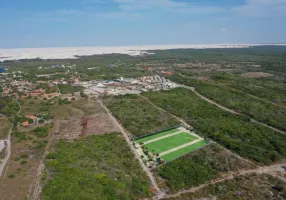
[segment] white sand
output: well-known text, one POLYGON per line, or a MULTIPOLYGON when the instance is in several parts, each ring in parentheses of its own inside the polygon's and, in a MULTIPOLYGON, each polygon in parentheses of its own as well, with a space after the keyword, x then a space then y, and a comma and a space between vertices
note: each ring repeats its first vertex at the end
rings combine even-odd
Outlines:
POLYGON ((196 49, 219 48, 246 48, 252 46, 260 46, 260 44, 254 44, 256 45, 248 44, 199 44, 197 45, 161 45, 139 46, 109 46, 87 47, 72 47, 50 48, 36 48, 0 49, 0 61, 8 60, 31 59, 37 58, 46 59, 75 59, 75 56, 93 55, 108 54, 114 53, 121 54, 126 54, 134 56, 140 55, 144 53, 148 53, 147 50, 154 50, 177 49, 196 49))

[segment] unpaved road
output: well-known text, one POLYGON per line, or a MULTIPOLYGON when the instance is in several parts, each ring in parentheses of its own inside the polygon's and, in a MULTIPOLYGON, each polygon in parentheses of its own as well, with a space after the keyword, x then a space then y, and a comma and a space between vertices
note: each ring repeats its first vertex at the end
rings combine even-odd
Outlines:
POLYGON ((191 90, 193 92, 202 99, 206 101, 211 104, 212 104, 224 110, 233 114, 244 116, 248 117, 253 122, 257 124, 271 129, 277 132, 284 134, 286 134, 286 132, 285 132, 273 127, 258 121, 254 119, 249 117, 249 116, 239 113, 231 109, 225 107, 213 101, 202 95, 198 92, 196 90, 194 87, 189 87, 184 85, 180 85, 181 87, 191 90))
POLYGON ((45 157, 48 153, 49 145, 51 145, 53 136, 52 134, 55 133, 59 132, 59 121, 55 121, 54 124, 54 126, 49 133, 49 139, 48 144, 45 149, 45 151, 40 162, 38 167, 36 176, 33 182, 30 186, 29 191, 29 195, 28 199, 31 200, 39 200, 41 195, 42 190, 41 181, 42 175, 45 167, 44 163, 44 159, 45 157))
POLYGON ((213 185, 217 183, 223 182, 227 180, 231 180, 238 176, 241 176, 253 173, 260 174, 264 174, 262 173, 269 174, 278 178, 281 180, 286 182, 286 178, 282 176, 279 176, 276 174, 277 172, 282 174, 286 175, 286 171, 281 167, 286 165, 286 163, 282 164, 278 164, 265 167, 261 167, 254 169, 248 170, 244 170, 237 172, 233 172, 229 174, 223 178, 216 180, 214 180, 209 183, 200 185, 200 186, 192 188, 188 190, 184 190, 177 193, 171 195, 167 195, 164 197, 162 198, 173 198, 178 197, 183 194, 187 193, 191 193, 195 192, 200 189, 201 189, 210 185, 213 185))
MULTIPOLYGON (((3 169, 4 170, 7 163, 11 155, 11 136, 12 130, 14 126, 13 120, 14 122, 14 117, 13 117, 11 126, 9 130, 7 139, 3 141, 7 143, 7 152, 6 156, 2 161, 2 163, 0 163, 0 177, 1 177, 3 173, 3 169)), ((20 109, 19 110, 17 113, 18 116, 19 114, 20 113, 22 108, 21 107, 21 106, 17 100, 17 104, 18 103, 20 109)))
POLYGON ((126 141, 130 147, 130 148, 134 154, 136 158, 139 162, 142 168, 148 176, 150 180, 152 185, 157 191, 157 193, 155 197, 153 197, 159 199, 166 195, 162 192, 158 186, 153 175, 150 171, 145 165, 140 157, 137 153, 132 144, 132 143, 129 138, 127 133, 121 125, 117 120, 112 114, 108 108, 104 105, 102 101, 98 99, 98 101, 100 104, 105 110, 113 121, 118 127, 119 129, 122 133, 126 141))

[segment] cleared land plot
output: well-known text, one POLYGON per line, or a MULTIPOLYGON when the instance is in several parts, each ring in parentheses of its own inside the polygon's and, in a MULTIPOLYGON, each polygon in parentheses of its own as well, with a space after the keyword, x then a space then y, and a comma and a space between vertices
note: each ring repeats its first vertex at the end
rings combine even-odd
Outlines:
POLYGON ((176 135, 171 136, 157 141, 144 145, 149 151, 153 151, 153 150, 157 153, 161 153, 166 151, 177 147, 193 141, 199 138, 197 138, 193 136, 188 133, 183 132, 176 135))
POLYGON ((179 129, 170 129, 172 130, 164 131, 162 132, 157 134, 148 136, 140 139, 136 140, 137 143, 143 142, 143 143, 154 139, 169 135, 170 134, 175 133, 179 131, 179 129))
POLYGON ((66 120, 61 120, 60 122, 59 133, 58 137, 60 138, 73 139, 78 138, 82 136, 95 135, 99 135, 107 133, 118 132, 120 131, 110 118, 108 114, 104 113, 100 113, 94 116, 86 117, 88 120, 87 126, 85 130, 83 130, 82 123, 82 118, 80 117, 73 117, 66 120))
POLYGON ((181 149, 178 150, 167 154, 161 157, 164 161, 170 161, 175 159, 183 155, 196 150, 208 144, 203 140, 202 140, 198 142, 181 149))
POLYGON ((142 97, 135 95, 126 95, 122 96, 118 96, 110 97, 104 100, 105 105, 106 105, 117 119, 123 124, 125 128, 129 131, 136 137, 142 136, 148 133, 155 132, 179 125, 177 124, 181 123, 177 120, 167 112, 158 109, 142 97))

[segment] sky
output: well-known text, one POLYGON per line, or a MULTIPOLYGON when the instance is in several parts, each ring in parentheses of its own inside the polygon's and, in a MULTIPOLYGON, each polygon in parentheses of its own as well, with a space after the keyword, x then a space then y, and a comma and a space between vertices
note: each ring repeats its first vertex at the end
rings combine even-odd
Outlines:
POLYGON ((238 43, 286 43, 286 0, 0 0, 0 48, 60 47, 93 46, 117 46, 140 45, 201 44, 238 43))

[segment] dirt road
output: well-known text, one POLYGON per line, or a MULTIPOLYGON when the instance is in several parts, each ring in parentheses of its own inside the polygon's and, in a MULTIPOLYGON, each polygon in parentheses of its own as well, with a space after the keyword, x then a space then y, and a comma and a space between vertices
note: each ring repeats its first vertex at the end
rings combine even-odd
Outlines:
MULTIPOLYGON (((12 130, 14 126, 13 120, 14 122, 14 117, 13 117, 11 126, 9 130, 7 139, 3 141, 7 143, 7 152, 6 156, 2 161, 2 163, 0 163, 0 177, 1 177, 3 173, 3 169, 4 170, 7 163, 11 155, 11 136, 12 130)), ((20 113, 22 108, 18 101, 17 102, 19 106, 19 110, 16 115, 20 115, 18 114, 20 113)))
POLYGON ((140 157, 137 153, 132 144, 132 143, 129 138, 127 133, 121 125, 117 120, 112 114, 108 108, 104 105, 102 101, 98 99, 98 101, 100 104, 106 111, 115 124, 117 125, 119 129, 122 133, 126 141, 130 147, 130 148, 134 154, 136 158, 139 162, 142 168, 148 176, 150 180, 153 187, 157 190, 157 194, 156 194, 155 198, 159 199, 166 195, 162 192, 158 186, 153 175, 150 171, 145 165, 140 157))
POLYGON ((214 105, 224 110, 233 114, 244 116, 248 117, 253 122, 257 124, 271 129, 277 132, 284 134, 286 134, 286 132, 285 132, 273 127, 258 121, 254 119, 249 117, 249 116, 239 113, 231 109, 225 107, 213 101, 202 95, 198 92, 196 90, 194 87, 189 87, 184 85, 180 85, 180 86, 190 90, 193 92, 202 99, 208 102, 209 103, 214 105))
POLYGON ((201 189, 210 185, 213 185, 217 183, 223 182, 227 180, 231 180, 238 176, 241 176, 253 173, 260 174, 264 174, 262 173, 269 174, 278 178, 281 180, 286 182, 286 178, 282 176, 278 176, 277 173, 278 172, 282 174, 286 175, 286 171, 281 167, 286 165, 286 163, 282 163, 284 164, 278 164, 265 167, 260 167, 255 169, 249 170, 244 170, 237 172, 233 172, 229 174, 223 178, 216 180, 214 180, 209 183, 200 185, 200 186, 192 188, 188 190, 184 190, 177 193, 176 194, 168 195, 162 198, 174 198, 178 197, 183 194, 188 193, 192 193, 197 191, 201 189))
POLYGON ((52 129, 49 133, 49 139, 48 144, 45 149, 45 151, 40 162, 38 167, 36 176, 34 180, 29 189, 29 194, 28 199, 31 200, 39 200, 42 191, 41 180, 44 169, 45 168, 44 161, 45 156, 48 154, 49 145, 51 145, 52 141, 52 134, 55 133, 59 132, 59 121, 55 121, 54 123, 54 127, 52 129))

